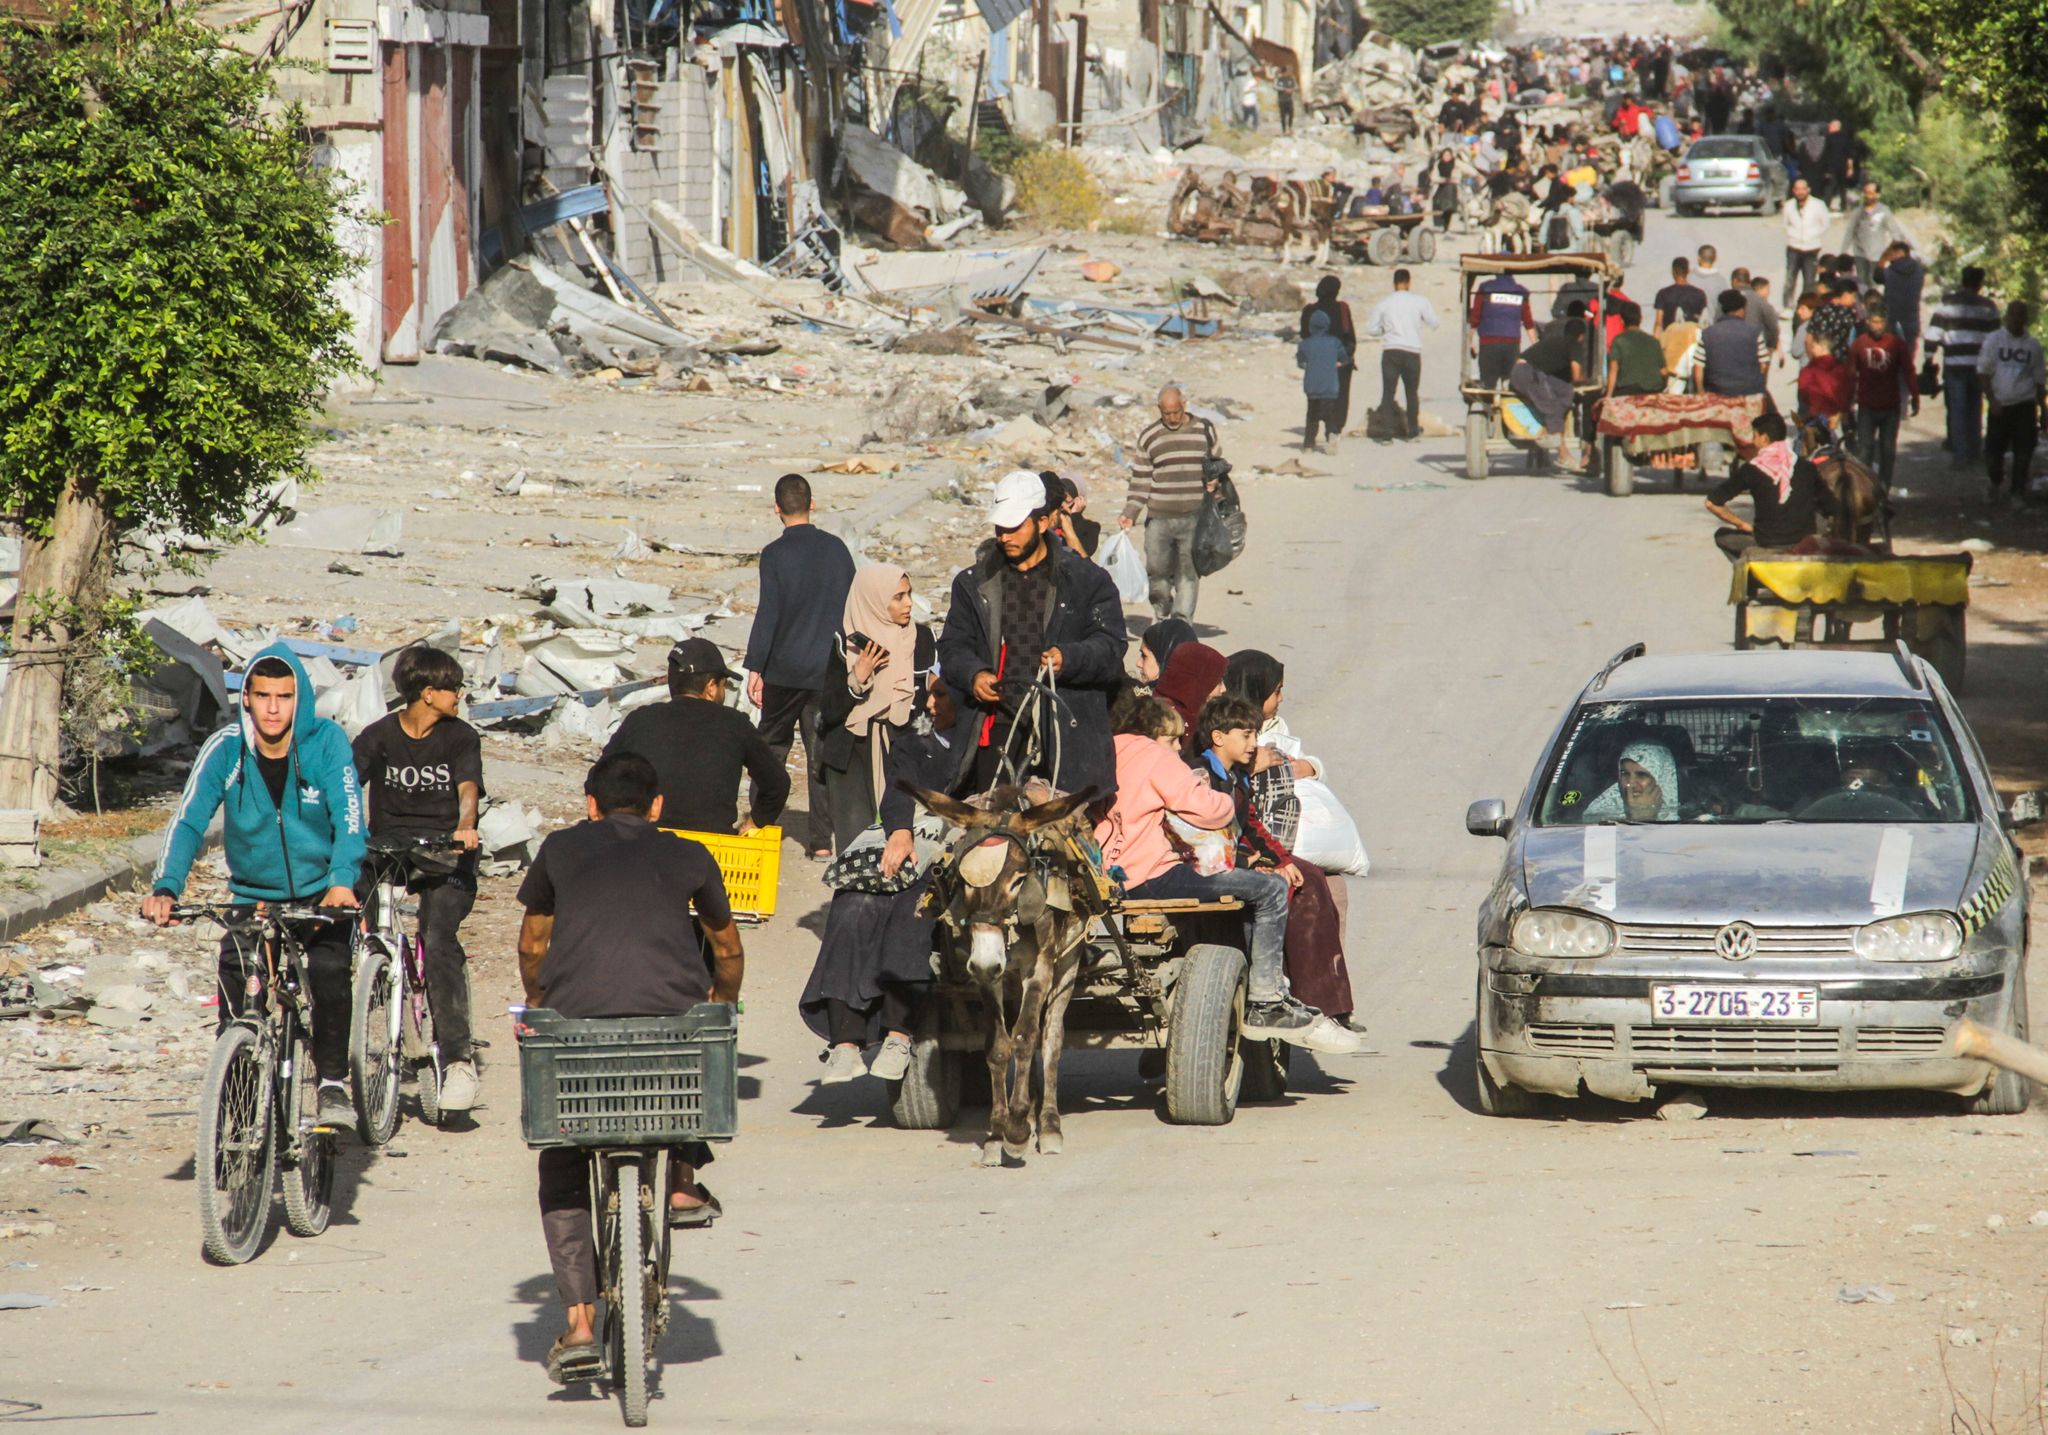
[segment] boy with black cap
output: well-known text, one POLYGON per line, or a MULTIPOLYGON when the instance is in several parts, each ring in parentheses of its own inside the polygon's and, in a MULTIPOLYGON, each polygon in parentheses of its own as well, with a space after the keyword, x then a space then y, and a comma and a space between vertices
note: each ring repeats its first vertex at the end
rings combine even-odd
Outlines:
POLYGON ((668 656, 669 701, 637 709, 628 715, 605 748, 605 754, 636 752, 654 765, 663 802, 663 825, 687 830, 732 834, 775 824, 791 791, 786 767, 742 714, 725 705, 727 684, 736 679, 717 646, 705 638, 687 638, 675 644, 668 656), (742 772, 753 779, 750 818, 735 828, 742 772))

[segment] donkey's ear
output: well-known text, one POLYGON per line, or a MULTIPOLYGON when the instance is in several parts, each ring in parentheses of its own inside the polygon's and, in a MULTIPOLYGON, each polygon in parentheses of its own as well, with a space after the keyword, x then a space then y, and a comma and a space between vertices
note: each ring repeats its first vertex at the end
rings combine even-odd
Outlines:
POLYGON ((906 781, 898 781, 897 790, 913 797, 930 811, 957 826, 970 828, 990 825, 994 818, 992 813, 937 792, 918 787, 906 781))
POLYGON ((1062 821, 1094 801, 1098 790, 1092 786, 1079 793, 1071 794, 1029 808, 1017 818, 1015 825, 1020 832, 1029 833, 1062 821))

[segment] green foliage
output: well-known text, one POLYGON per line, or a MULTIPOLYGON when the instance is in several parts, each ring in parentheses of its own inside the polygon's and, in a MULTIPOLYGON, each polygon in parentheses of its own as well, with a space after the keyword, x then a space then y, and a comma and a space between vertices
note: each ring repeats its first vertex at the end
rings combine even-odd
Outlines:
POLYGON ((1012 174, 1019 163, 1045 147, 1039 142, 1027 139, 1010 132, 991 129, 979 129, 975 137, 975 153, 988 167, 1000 174, 1012 174))
POLYGON ((1368 6, 1375 26, 1407 45, 1420 46, 1455 40, 1483 40, 1493 32, 1499 0, 1371 0, 1368 6))
POLYGON ((121 529, 181 528, 208 535, 234 525, 254 489, 285 475, 309 476, 307 419, 332 381, 355 366, 334 285, 357 264, 337 241, 335 223, 345 201, 331 176, 316 167, 297 114, 269 109, 270 85, 251 59, 227 48, 185 8, 163 10, 137 0, 67 10, 49 30, 0 21, 0 501, 35 532, 46 528, 61 492, 76 481, 121 529))

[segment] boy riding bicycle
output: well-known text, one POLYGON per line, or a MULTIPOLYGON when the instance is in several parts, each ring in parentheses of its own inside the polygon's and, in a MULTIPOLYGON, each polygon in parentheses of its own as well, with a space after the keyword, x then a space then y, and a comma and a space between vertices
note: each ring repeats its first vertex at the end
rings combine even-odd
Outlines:
POLYGON ((480 740, 475 730, 455 715, 462 699, 463 671, 456 658, 437 648, 416 644, 399 653, 393 677, 405 707, 367 726, 354 741, 354 761, 369 807, 370 834, 374 837, 444 837, 464 851, 453 859, 429 852, 409 860, 405 886, 418 900, 428 999, 444 1063, 438 1106, 445 1111, 470 1111, 477 1097, 478 1081, 473 1060, 469 987, 459 929, 477 899, 477 811, 483 794, 480 740))
MULTIPOLYGON (((216 810, 221 812, 230 890, 240 902, 313 902, 332 909, 358 906, 354 889, 365 850, 362 801, 347 737, 339 725, 315 715, 305 671, 287 645, 276 643, 260 652, 245 673, 239 722, 214 733, 200 750, 178 805, 142 915, 159 926, 167 925, 216 810)), ((319 1080, 317 1120, 324 1125, 353 1126, 355 1118, 347 1087, 351 984, 349 926, 338 922, 306 922, 293 931, 308 956, 314 1058, 319 1080)), ((262 973, 259 939, 232 932, 223 936, 219 958, 222 1023, 246 1010, 252 980, 262 973)))
MULTIPOLYGON (((718 867, 704 846, 656 828, 663 807, 655 768, 638 753, 605 754, 590 770, 585 783, 588 820, 547 836, 518 894, 525 911, 519 939, 520 970, 528 1005, 576 1018, 683 1015, 700 1002, 737 1002, 744 969, 742 946, 718 867)), ((554 1147, 538 1156, 544 1237, 568 1323, 549 1354, 550 1374, 558 1381, 586 1377, 600 1356, 593 1324, 600 1287, 592 1224, 588 1152, 554 1147)), ((706 1225, 718 1206, 693 1175, 711 1156, 701 1141, 676 1151, 668 1207, 671 1226, 706 1225)))

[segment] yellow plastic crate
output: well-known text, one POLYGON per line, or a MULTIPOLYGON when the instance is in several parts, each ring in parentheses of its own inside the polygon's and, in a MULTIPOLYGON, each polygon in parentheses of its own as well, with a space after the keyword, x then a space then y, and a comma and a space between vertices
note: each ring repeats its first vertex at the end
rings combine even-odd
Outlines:
POLYGON ((699 842, 709 850, 722 875, 732 910, 764 918, 773 916, 777 906, 782 829, 772 825, 743 836, 668 828, 662 830, 699 842))

